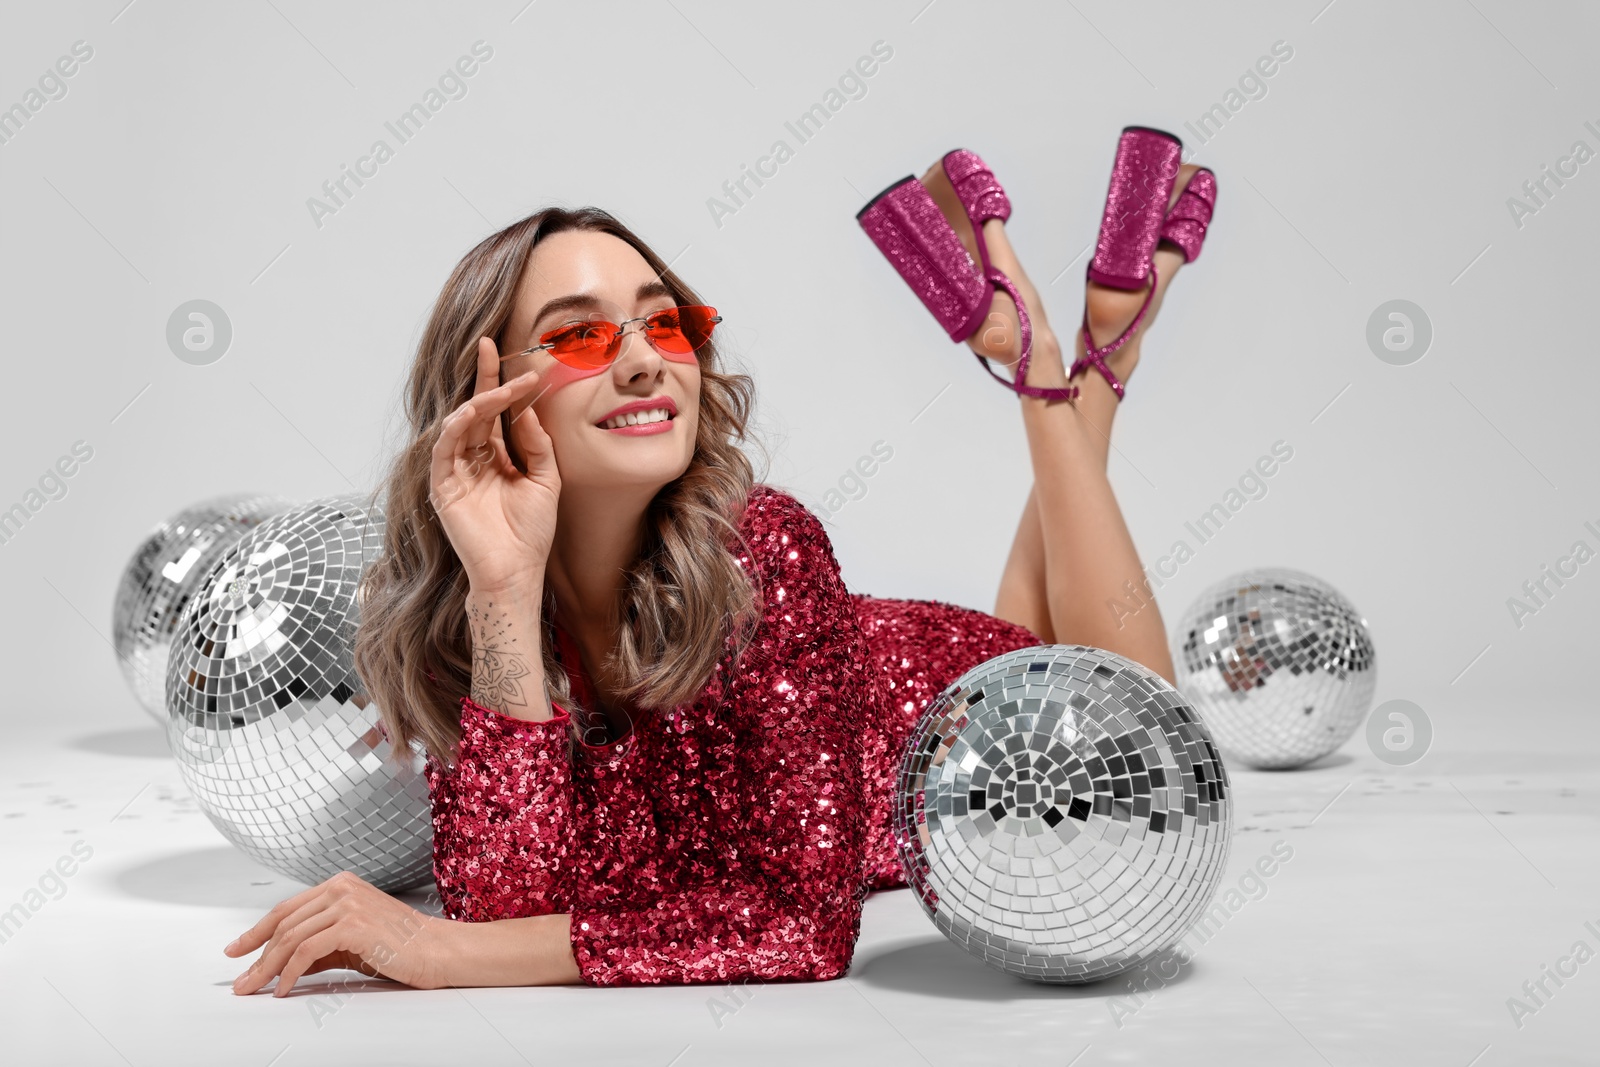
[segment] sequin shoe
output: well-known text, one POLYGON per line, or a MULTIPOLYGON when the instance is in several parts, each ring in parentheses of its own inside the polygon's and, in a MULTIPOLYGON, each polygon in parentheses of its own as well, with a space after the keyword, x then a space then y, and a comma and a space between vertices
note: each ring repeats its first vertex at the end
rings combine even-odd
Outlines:
POLYGON ((1162 233, 1181 157, 1182 141, 1168 132, 1131 125, 1122 130, 1095 252, 1087 268, 1088 281, 1132 292, 1148 287, 1147 297, 1128 327, 1111 343, 1097 349, 1090 334, 1086 307, 1082 329, 1087 354, 1074 362, 1068 373, 1069 381, 1092 366, 1106 378, 1120 402, 1126 390, 1108 367, 1103 358, 1121 348, 1137 331, 1156 291, 1157 279, 1153 256, 1162 233))
POLYGON ((1213 215, 1217 191, 1215 175, 1209 168, 1200 168, 1194 173, 1174 204, 1167 212, 1160 233, 1160 238, 1173 244, 1183 255, 1185 263, 1193 262, 1199 256, 1209 224, 1213 215))
POLYGON ((995 371, 986 357, 973 353, 995 379, 1020 394, 1051 399, 1071 399, 1079 394, 1078 387, 1038 387, 1024 384, 1031 355, 1032 329, 1024 301, 1012 281, 990 263, 981 223, 991 218, 1008 220, 1012 208, 1004 190, 979 156, 961 148, 944 155, 934 177, 949 182, 970 223, 981 263, 975 263, 922 181, 910 175, 883 190, 857 214, 857 222, 955 342, 965 342, 976 334, 987 318, 995 289, 1008 293, 1017 309, 1021 348, 1012 382, 995 371))

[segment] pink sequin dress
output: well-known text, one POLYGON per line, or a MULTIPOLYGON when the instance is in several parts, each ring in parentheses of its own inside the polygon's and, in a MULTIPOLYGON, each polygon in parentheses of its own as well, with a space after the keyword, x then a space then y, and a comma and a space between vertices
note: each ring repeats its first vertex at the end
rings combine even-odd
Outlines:
MULTIPOLYGON (((739 560, 759 574, 766 601, 762 622, 736 670, 727 654, 695 702, 639 718, 626 737, 568 755, 569 713, 562 707, 545 723, 511 718, 462 698, 460 757, 452 768, 430 756, 425 767, 432 807, 436 880, 447 917, 468 922, 570 912, 572 948, 585 985, 723 983, 739 980, 826 980, 847 973, 859 933, 862 903, 868 891, 905 885, 890 832, 890 803, 901 745, 928 701, 964 671, 1004 652, 1041 643, 1031 631, 982 612, 936 601, 888 599, 848 593, 822 523, 792 495, 758 483, 740 525, 754 553, 739 560)), ((576 655, 562 659, 579 700, 590 689, 576 655)))

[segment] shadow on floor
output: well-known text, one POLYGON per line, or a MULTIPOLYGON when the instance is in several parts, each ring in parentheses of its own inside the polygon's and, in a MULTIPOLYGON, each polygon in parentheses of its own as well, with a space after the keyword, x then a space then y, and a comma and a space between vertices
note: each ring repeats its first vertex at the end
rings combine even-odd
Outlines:
MULTIPOLYGON (((951 1000, 1006 1002, 1051 999, 1090 999, 1129 995, 1129 978, 1145 979, 1144 972, 1127 973, 1086 985, 1060 985, 1037 982, 1007 974, 988 966, 944 938, 900 944, 869 955, 857 954, 848 975, 873 986, 951 1000)), ((1185 983, 1194 974, 1196 963, 1177 968, 1174 977, 1165 981, 1149 976, 1149 990, 1185 983)))
POLYGON ((168 759, 170 755, 166 734, 159 726, 152 722, 145 727, 105 731, 73 738, 69 743, 70 747, 82 751, 115 756, 168 759))
POLYGON ((221 846, 165 855, 127 867, 115 877, 115 887, 132 897, 165 903, 224 908, 261 908, 264 912, 280 901, 307 888, 304 884, 263 867, 232 846, 221 846))
MULTIPOLYGON (((129 896, 164 903, 225 908, 260 908, 263 912, 285 899, 302 891, 310 886, 259 864, 234 847, 225 845, 160 856, 125 868, 113 878, 115 887, 129 896)), ((443 909, 431 877, 425 885, 391 895, 427 914, 439 915, 443 909)))
MULTIPOLYGON (((395 981, 371 978, 353 969, 331 969, 302 976, 282 999, 289 1000, 299 997, 310 997, 388 992, 416 992, 420 990, 395 981)), ((252 996, 269 997, 277 988, 277 979, 270 981, 252 996)), ((232 979, 210 983, 217 989, 232 992, 232 979)), ((255 959, 256 953, 247 958, 255 959)))
POLYGON ((1333 752, 1302 766, 1299 770, 1330 769, 1345 766, 1355 762, 1355 758, 1351 755, 1340 752, 1333 752))

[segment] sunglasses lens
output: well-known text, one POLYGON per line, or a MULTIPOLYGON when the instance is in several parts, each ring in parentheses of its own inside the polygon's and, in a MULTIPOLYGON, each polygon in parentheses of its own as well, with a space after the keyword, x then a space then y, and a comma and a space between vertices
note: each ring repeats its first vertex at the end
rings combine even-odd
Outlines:
POLYGON ((709 341, 718 318, 716 308, 708 306, 688 306, 680 308, 681 328, 692 347, 697 350, 709 341))
POLYGON ((716 309, 706 306, 681 306, 659 312, 649 317, 645 324, 650 340, 661 350, 677 354, 687 354, 703 346, 710 338, 716 319, 716 309))
POLYGON ((618 326, 608 322, 591 322, 570 325, 551 332, 542 339, 544 343, 551 343, 551 355, 572 366, 585 369, 605 366, 610 360, 612 348, 618 336, 618 326))

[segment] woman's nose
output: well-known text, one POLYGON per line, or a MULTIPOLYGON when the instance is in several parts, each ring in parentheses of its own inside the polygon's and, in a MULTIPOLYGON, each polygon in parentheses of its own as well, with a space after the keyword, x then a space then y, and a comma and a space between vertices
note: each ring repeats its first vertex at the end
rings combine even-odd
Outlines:
POLYGON ((619 350, 613 364, 613 369, 625 374, 628 379, 641 372, 650 373, 658 372, 664 360, 645 335, 645 325, 641 320, 625 325, 619 340, 619 350))

